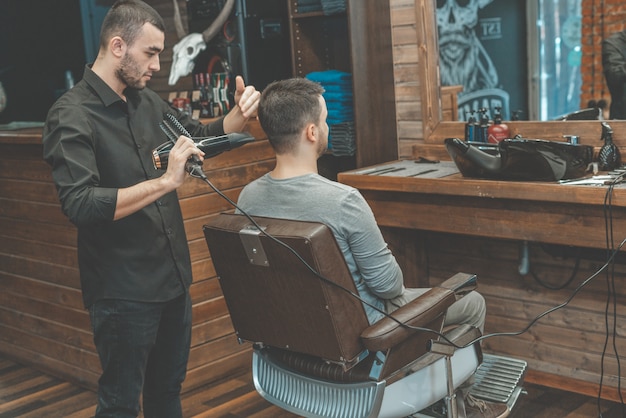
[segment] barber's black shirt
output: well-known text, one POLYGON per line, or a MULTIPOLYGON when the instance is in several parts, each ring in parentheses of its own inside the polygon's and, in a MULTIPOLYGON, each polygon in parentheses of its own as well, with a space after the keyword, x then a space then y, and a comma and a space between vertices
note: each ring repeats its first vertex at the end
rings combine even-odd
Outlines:
POLYGON ((87 307, 100 299, 120 299, 148 302, 168 301, 183 293, 190 286, 192 280, 190 256, 180 208, 176 192, 171 192, 135 213, 117 221, 113 221, 118 190, 160 176, 163 172, 154 168, 151 154, 153 149, 167 140, 158 125, 166 112, 174 113, 193 136, 223 135, 223 120, 204 126, 173 109, 154 92, 147 88, 142 90, 126 89, 126 103, 87 66, 83 78, 76 86, 60 98, 49 111, 43 134, 44 159, 52 166, 52 173, 64 214, 78 227, 78 257, 84 302, 87 307))

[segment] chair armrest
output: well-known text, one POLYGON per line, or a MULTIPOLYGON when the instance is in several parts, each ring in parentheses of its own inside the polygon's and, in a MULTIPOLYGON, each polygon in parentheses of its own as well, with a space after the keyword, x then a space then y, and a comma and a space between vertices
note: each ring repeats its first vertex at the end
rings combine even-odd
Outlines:
MULTIPOLYGON (((448 331, 444 332, 446 339, 458 346, 464 347, 471 342, 474 341, 482 335, 479 329, 467 324, 462 324, 455 327, 448 331)), ((414 370, 418 370, 431 364, 444 357, 443 355, 430 352, 422 356, 412 363, 411 368, 414 370)), ((475 343, 474 345, 476 349, 479 360, 482 364, 482 351, 479 343, 475 343)), ((447 341, 442 339, 441 339, 438 341, 447 341)))
POLYGON ((440 287, 436 287, 429 290, 409 303, 393 312, 391 316, 401 323, 400 324, 389 317, 385 317, 376 323, 365 329, 361 334, 361 339, 365 347, 371 351, 383 351, 396 345, 403 341, 417 331, 403 326, 401 324, 407 324, 416 327, 426 327, 435 319, 445 314, 447 308, 456 301, 455 293, 450 289, 440 287))
MULTIPOLYGON (((445 313, 449 306, 469 292, 475 290, 477 283, 477 276, 473 274, 458 273, 451 277, 404 306, 393 312, 391 316, 403 324, 425 328, 434 320, 445 313)), ((379 351, 388 349, 402 342, 416 331, 403 326, 390 318, 386 317, 365 329, 361 334, 361 339, 365 347, 371 351, 379 351)))
POLYGON ((477 285, 477 276, 474 274, 462 273, 458 273, 446 280, 438 286, 453 291, 458 299, 462 298, 463 296, 476 289, 477 285))

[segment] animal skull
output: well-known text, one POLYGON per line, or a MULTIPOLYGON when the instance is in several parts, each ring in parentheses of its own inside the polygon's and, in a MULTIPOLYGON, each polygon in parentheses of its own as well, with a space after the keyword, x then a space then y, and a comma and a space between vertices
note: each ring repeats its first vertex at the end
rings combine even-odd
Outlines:
MULTIPOLYGON (((226 0, 220 12, 216 18, 202 34, 194 33, 188 35, 181 39, 173 48, 173 60, 168 83, 171 85, 175 85, 179 78, 190 74, 193 70, 195 64, 194 60, 202 50, 206 49, 207 45, 226 23, 235 6, 235 0, 226 0)), ((180 18, 180 13, 177 13, 178 7, 177 0, 173 0, 175 12, 175 22, 178 33, 182 25, 180 18)))
POLYGON ((198 33, 193 33, 186 36, 177 43, 173 48, 173 59, 169 79, 168 81, 169 85, 175 85, 179 78, 189 75, 193 70, 195 64, 194 60, 200 52, 206 49, 206 44, 202 34, 198 33))
POLYGON ((462 32, 464 28, 466 29, 475 27, 478 20, 478 11, 494 0, 460 0, 439 0, 437 3, 437 23, 440 28, 445 28, 449 31, 457 31, 462 32))

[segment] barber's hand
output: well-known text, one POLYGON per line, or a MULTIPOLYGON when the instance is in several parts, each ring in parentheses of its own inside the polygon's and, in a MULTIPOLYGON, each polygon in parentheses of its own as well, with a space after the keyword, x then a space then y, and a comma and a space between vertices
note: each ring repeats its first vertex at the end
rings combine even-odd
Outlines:
POLYGON ((234 97, 235 103, 240 108, 242 115, 246 118, 248 118, 256 116, 260 97, 260 92, 256 90, 254 86, 246 86, 243 77, 239 76, 236 76, 236 88, 234 97))
POLYGON ((175 187, 182 185, 186 177, 186 166, 187 162, 193 155, 197 155, 199 160, 203 161, 204 152, 197 147, 192 139, 184 136, 180 136, 175 144, 170 151, 168 159, 168 166, 165 175, 174 183, 175 187))

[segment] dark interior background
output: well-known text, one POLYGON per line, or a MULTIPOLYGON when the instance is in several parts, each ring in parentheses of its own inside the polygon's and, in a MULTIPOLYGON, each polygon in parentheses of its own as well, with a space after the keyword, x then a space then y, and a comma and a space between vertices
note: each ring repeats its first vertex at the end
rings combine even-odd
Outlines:
POLYGON ((12 121, 43 121, 50 106, 65 90, 65 72, 70 70, 76 82, 81 78, 85 61, 85 52, 79 0, 1 0, 0 5, 0 78, 7 95, 7 106, 4 112, 0 113, 0 124, 12 121))

